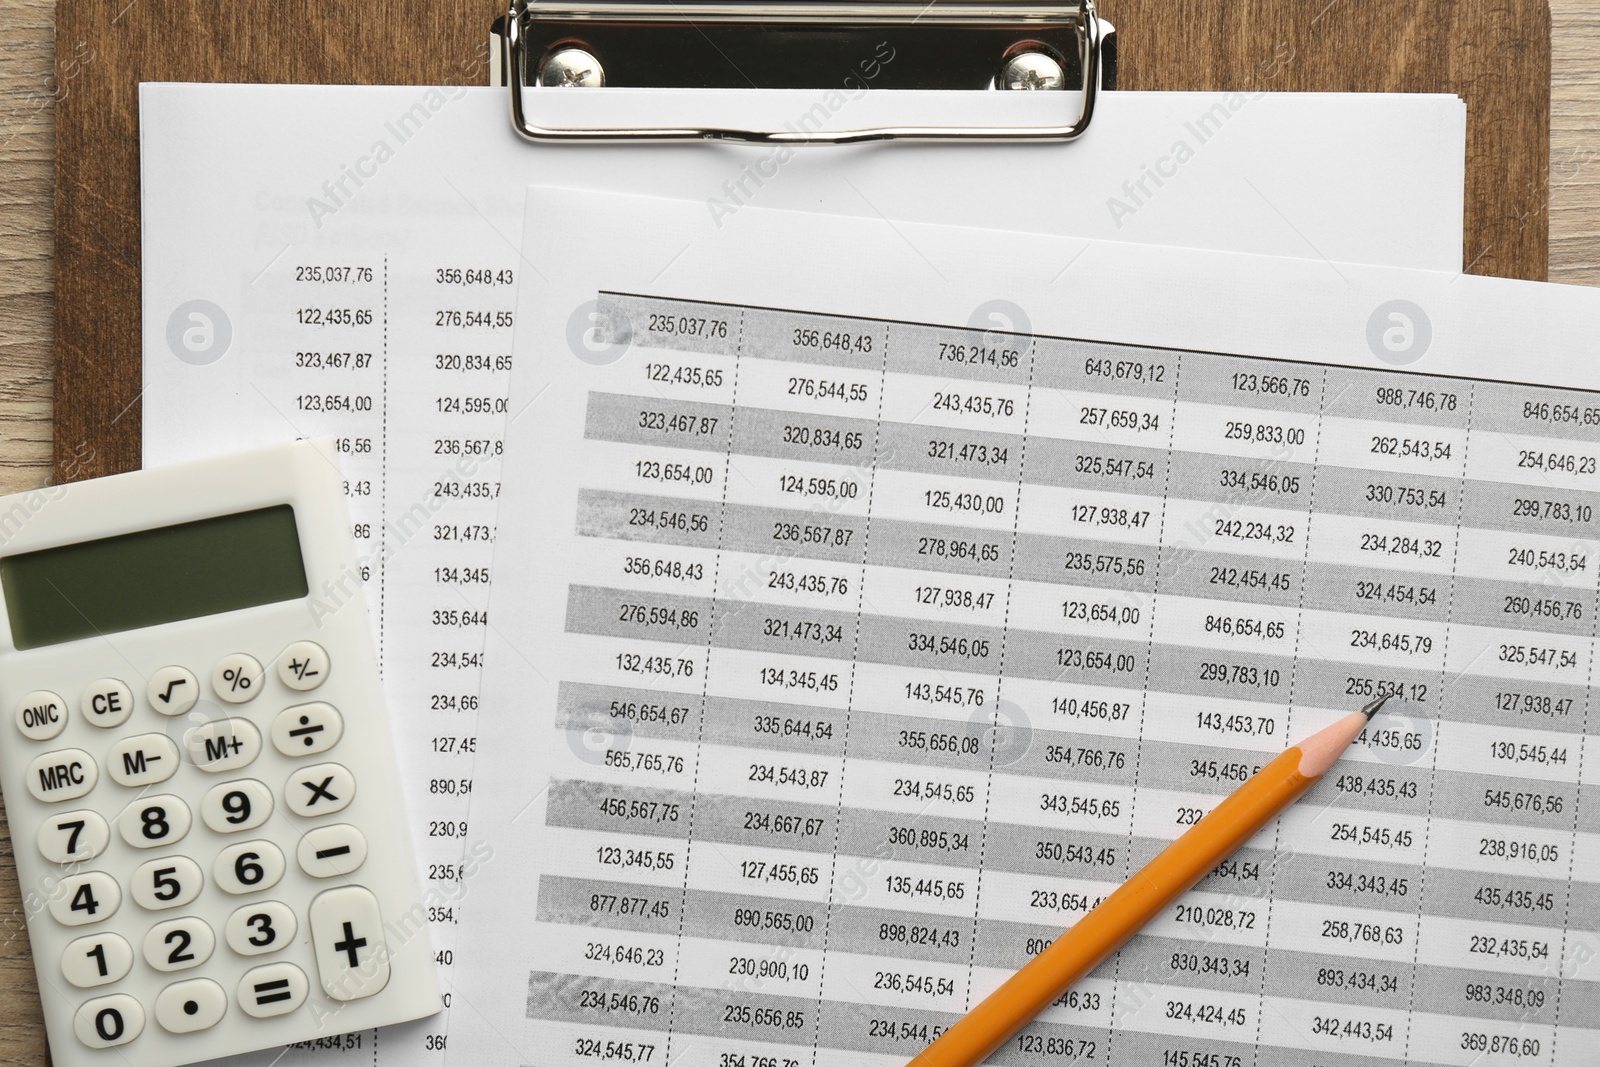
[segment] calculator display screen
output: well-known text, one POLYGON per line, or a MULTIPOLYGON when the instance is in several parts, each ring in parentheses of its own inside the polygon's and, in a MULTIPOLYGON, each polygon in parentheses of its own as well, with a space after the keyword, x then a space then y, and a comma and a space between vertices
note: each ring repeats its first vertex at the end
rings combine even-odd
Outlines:
POLYGON ((293 508, 284 505, 0 558, 0 581, 15 647, 26 649, 306 597, 308 588, 293 508))

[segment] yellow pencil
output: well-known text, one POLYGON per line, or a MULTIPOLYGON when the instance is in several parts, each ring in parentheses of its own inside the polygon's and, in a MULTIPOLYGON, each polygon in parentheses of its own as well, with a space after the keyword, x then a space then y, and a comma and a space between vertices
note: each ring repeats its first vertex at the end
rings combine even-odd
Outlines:
POLYGON ((1312 787, 1331 768, 1386 701, 1385 696, 1280 754, 968 1013, 910 1062, 909 1067, 976 1067, 1073 985, 1115 952, 1147 924, 1312 787))

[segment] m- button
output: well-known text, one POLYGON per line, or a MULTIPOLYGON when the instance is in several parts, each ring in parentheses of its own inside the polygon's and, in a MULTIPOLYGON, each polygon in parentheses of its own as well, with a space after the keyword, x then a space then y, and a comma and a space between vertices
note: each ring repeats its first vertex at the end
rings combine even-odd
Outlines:
POLYGON ((151 733, 125 738, 112 747, 107 757, 109 774, 120 786, 139 787, 165 782, 177 772, 179 761, 177 746, 165 735, 151 733))
POLYGON ((98 779, 98 769, 89 753, 80 749, 65 749, 43 754, 32 761, 27 772, 27 780, 30 793, 39 801, 49 803, 68 800, 83 796, 93 789, 98 779))
POLYGON ((244 767, 254 761, 261 749, 260 733, 253 724, 246 720, 229 718, 214 721, 190 730, 185 734, 184 743, 195 766, 206 772, 217 773, 244 767))

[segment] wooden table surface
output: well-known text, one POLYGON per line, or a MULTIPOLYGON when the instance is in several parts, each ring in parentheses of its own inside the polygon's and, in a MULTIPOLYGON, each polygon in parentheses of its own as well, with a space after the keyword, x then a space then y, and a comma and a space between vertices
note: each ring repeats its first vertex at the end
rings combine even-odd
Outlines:
MULTIPOLYGON (((53 105, 73 90, 71 70, 56 71, 53 0, 0 0, 0 494, 37 487, 50 482, 53 279, 53 105)), ((1550 280, 1600 286, 1600 7, 1591 0, 1551 0, 1554 28, 1553 102, 1550 193, 1551 201, 1550 280)), ((45 1044, 23 922, 15 910, 19 901, 8 836, 0 830, 0 1009, 0 1067, 45 1063, 45 1044)), ((92 56, 92 42, 80 54, 92 56)))

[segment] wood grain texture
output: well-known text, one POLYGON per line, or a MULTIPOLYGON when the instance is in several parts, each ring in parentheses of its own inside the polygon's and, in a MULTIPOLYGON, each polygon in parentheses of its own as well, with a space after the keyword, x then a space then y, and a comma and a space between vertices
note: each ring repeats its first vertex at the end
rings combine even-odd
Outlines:
MULTIPOLYGON (((51 440, 53 155, 56 100, 81 92, 86 84, 80 66, 105 62, 116 54, 100 51, 109 39, 105 33, 56 36, 53 0, 0 0, 0 303, 0 492, 36 487, 52 480, 51 440), (56 67, 57 48, 73 66, 56 67)), ((1592 0, 1551 0, 1553 56, 1549 202, 1549 273, 1553 281, 1600 285, 1600 10, 1592 0)), ((46 1061, 44 1037, 9 842, 0 825, 0 1067, 32 1067, 46 1061)), ((1180 58, 1190 64, 1201 50, 1218 55, 1223 24, 1260 4, 1220 5, 1211 0, 1143 0, 1166 24, 1178 19, 1189 38, 1180 58), (1229 13, 1202 13, 1207 7, 1229 8, 1229 13)), ((295 29, 284 46, 303 52, 301 75, 309 80, 348 81, 348 71, 339 68, 366 38, 348 31, 319 38, 315 29, 333 20, 305 14, 305 2, 290 5, 311 29, 295 29)), ((1421 62, 1426 25, 1409 30, 1402 49, 1374 54, 1349 29, 1341 33, 1350 46, 1339 62, 1357 62, 1364 71, 1381 62, 1388 77, 1403 77, 1421 62)), ((1126 30, 1128 86, 1147 78, 1147 89, 1191 73, 1161 73, 1132 51, 1136 0, 1102 0, 1105 8, 1126 30)), ((183 26, 195 26, 194 4, 159 4, 177 20, 168 32, 153 35, 168 48, 183 26)), ((1423 5, 1384 0, 1337 0, 1338 4, 1369 13, 1381 6, 1415 12, 1423 5)), ((79 256, 86 287, 103 277, 99 263, 79 256)), ((1244 70, 1264 79, 1277 61, 1277 47, 1257 54, 1268 66, 1244 70)), ((137 301, 127 323, 128 352, 137 352, 137 301)), ((113 19, 126 0, 102 1, 104 22, 113 19)), ((75 201, 87 213, 95 193, 79 189, 75 201)), ((134 129, 129 120, 118 134, 134 152, 134 129)), ((111 268, 120 275, 137 269, 137 257, 111 268)), ((382 6, 411 20, 410 4, 382 6)), ((384 40, 387 26, 367 27, 367 33, 384 40)), ((392 80, 419 80, 403 71, 392 80)), ((1462 64, 1486 57, 1461 56, 1462 64)), ((477 74, 456 80, 478 82, 477 74)))

